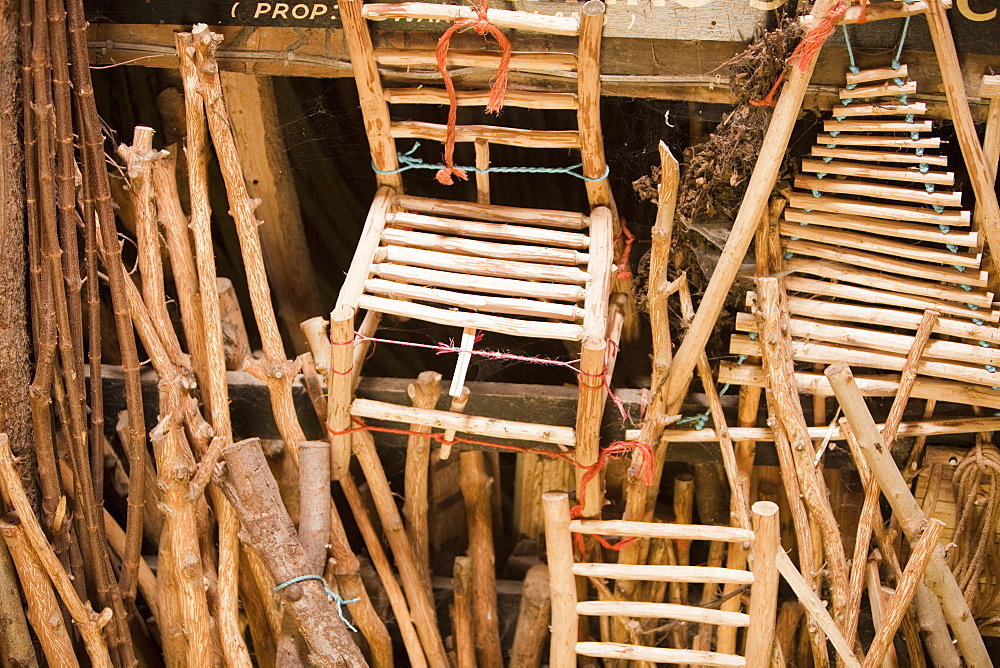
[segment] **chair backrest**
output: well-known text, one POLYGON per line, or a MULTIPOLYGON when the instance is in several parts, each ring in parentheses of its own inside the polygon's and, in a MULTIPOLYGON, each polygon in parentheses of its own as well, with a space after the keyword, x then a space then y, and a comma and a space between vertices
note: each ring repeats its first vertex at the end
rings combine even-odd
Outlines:
MULTIPOLYGON (((589 0, 579 15, 547 16, 518 11, 489 9, 487 19, 495 28, 578 37, 576 53, 513 51, 509 62, 510 73, 545 73, 576 77, 576 92, 515 91, 513 79, 504 100, 505 106, 576 111, 576 127, 569 130, 531 130, 494 125, 457 125, 456 140, 475 144, 477 169, 489 167, 489 143, 532 148, 578 149, 585 178, 590 207, 614 206, 607 178, 600 117, 600 71, 599 58, 605 8, 601 0, 589 0)), ((435 84, 444 82, 437 72, 438 59, 434 49, 374 48, 367 22, 392 19, 446 21, 477 18, 476 7, 413 2, 397 4, 379 3, 364 4, 361 0, 343 0, 339 7, 360 97, 361 107, 379 184, 402 190, 400 173, 387 173, 400 168, 395 139, 406 138, 443 142, 448 128, 445 124, 390 119, 390 105, 407 104, 449 105, 449 96, 444 87, 428 86, 427 76, 435 84), (378 67, 421 71, 420 86, 384 87, 378 67)), ((449 67, 481 68, 489 77, 496 74, 501 60, 501 52, 449 49, 446 61, 449 67)), ((488 90, 462 90, 457 92, 458 106, 485 105, 490 94, 488 90)), ((489 190, 488 174, 476 174, 479 192, 489 190)))
POLYGON ((568 493, 554 490, 543 494, 546 542, 550 578, 552 623, 549 666, 560 668, 576 666, 576 655, 608 659, 628 659, 659 663, 758 667, 770 665, 774 632, 778 582, 776 555, 781 546, 777 504, 759 501, 753 505, 753 531, 732 527, 596 520, 571 520, 568 493), (633 565, 574 562, 572 533, 688 541, 701 540, 751 544, 751 571, 701 566, 633 565), (745 656, 700 650, 666 648, 607 642, 578 642, 579 616, 609 616, 670 619, 716 625, 747 627, 745 656), (750 586, 750 603, 746 612, 734 612, 653 601, 577 601, 576 576, 652 582, 729 583, 750 586))

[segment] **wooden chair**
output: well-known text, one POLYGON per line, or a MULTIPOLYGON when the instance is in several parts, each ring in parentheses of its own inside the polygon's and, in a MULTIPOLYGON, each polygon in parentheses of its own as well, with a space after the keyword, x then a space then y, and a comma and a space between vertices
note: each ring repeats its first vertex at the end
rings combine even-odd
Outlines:
MULTIPOLYGON (((576 93, 549 93, 509 90, 504 102, 509 106, 576 111, 576 127, 568 130, 530 130, 492 125, 456 125, 456 141, 475 144, 477 170, 489 168, 489 144, 579 151, 589 207, 583 212, 501 206, 489 203, 489 172, 476 173, 478 202, 420 197, 404 194, 396 139, 444 141, 449 128, 444 124, 392 119, 389 108, 398 103, 448 105, 447 90, 424 84, 409 88, 383 86, 378 67, 407 67, 436 74, 436 52, 428 49, 375 49, 367 22, 393 19, 451 21, 478 16, 474 7, 423 3, 388 4, 343 0, 340 9, 379 187, 331 320, 330 429, 335 436, 334 467, 342 467, 350 450, 351 417, 376 418, 444 429, 448 441, 457 432, 554 444, 577 449, 577 460, 585 465, 597 462, 599 429, 605 397, 604 386, 616 221, 605 162, 599 112, 599 57, 604 5, 596 0, 584 4, 581 15, 560 18, 507 10, 488 10, 487 18, 495 27, 577 37, 577 53, 512 52, 510 72, 555 72, 576 77, 576 93), (463 384, 470 353, 459 353, 451 390, 453 411, 424 410, 353 398, 353 388, 368 347, 364 338, 374 334, 383 313, 453 327, 462 332, 461 351, 471 350, 477 331, 574 342, 581 344, 579 416, 575 428, 463 416, 455 412, 464 403, 463 384), (361 311, 366 312, 357 330, 363 336, 355 339, 355 321, 361 311)), ((447 64, 484 68, 495 74, 502 55, 498 52, 449 50, 447 64)), ((461 90, 457 94, 458 106, 485 104, 490 92, 461 90)), ((595 484, 589 508, 599 508, 599 486, 595 484)))
POLYGON ((623 659, 672 664, 761 667, 771 665, 778 586, 777 554, 780 550, 780 531, 777 504, 759 501, 753 505, 753 531, 730 527, 615 521, 571 520, 568 494, 559 490, 542 494, 545 516, 545 528, 551 592, 552 626, 550 661, 551 668, 569 668, 577 665, 577 655, 608 659, 623 659), (574 562, 572 533, 689 541, 700 540, 751 543, 753 566, 751 571, 699 566, 631 565, 574 562), (698 650, 654 647, 606 642, 578 642, 579 616, 608 616, 671 619, 718 625, 747 627, 745 656, 698 650), (608 601, 577 601, 576 576, 661 582, 704 583, 732 583, 751 586, 750 602, 747 612, 731 612, 692 606, 658 602, 608 601))

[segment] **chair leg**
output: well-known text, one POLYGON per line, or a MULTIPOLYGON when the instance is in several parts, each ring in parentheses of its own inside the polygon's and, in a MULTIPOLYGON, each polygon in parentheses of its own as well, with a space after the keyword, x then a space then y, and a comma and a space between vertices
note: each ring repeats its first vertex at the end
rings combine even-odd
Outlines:
POLYGON ((350 410, 353 399, 354 357, 353 353, 354 329, 354 308, 344 305, 335 308, 330 317, 330 368, 327 385, 329 389, 327 427, 332 434, 330 463, 331 469, 331 479, 338 480, 349 469, 351 453, 351 419, 350 410))
POLYGON ((575 577, 572 572, 573 558, 572 538, 569 529, 570 520, 568 494, 561 491, 550 491, 542 494, 545 528, 546 551, 549 569, 551 606, 551 622, 552 630, 549 665, 553 668, 576 668, 575 648, 578 635, 577 595, 575 577))
MULTIPOLYGON (((576 462, 584 467, 592 466, 598 462, 600 445, 600 430, 606 397, 605 390, 605 353, 607 344, 604 339, 593 337, 584 340, 581 349, 579 392, 576 426, 576 462)), ((604 502, 603 474, 599 473, 583 488, 584 477, 587 473, 586 469, 577 469, 577 495, 583 507, 583 518, 599 518, 604 502)))
POLYGON ((754 575, 749 607, 750 623, 747 631, 746 652, 747 666, 765 666, 770 664, 774 636, 779 578, 776 562, 776 554, 780 547, 780 524, 777 505, 767 501, 759 501, 752 506, 752 517, 754 533, 753 558, 752 571, 754 575))

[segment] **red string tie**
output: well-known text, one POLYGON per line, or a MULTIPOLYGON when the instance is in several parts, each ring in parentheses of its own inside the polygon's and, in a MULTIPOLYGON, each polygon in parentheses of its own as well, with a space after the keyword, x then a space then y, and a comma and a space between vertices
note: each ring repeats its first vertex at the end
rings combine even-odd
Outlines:
POLYGON ((615 241, 616 245, 619 238, 624 237, 624 246, 618 262, 615 265, 617 271, 616 276, 617 279, 625 279, 632 276, 629 266, 629 262, 634 236, 628 229, 624 218, 620 218, 620 231, 615 241))
POLYGON ((511 44, 505 35, 487 19, 488 0, 480 0, 474 8, 477 17, 456 20, 439 38, 436 51, 438 70, 443 79, 449 99, 449 107, 446 136, 444 144, 444 167, 436 173, 436 180, 445 185, 453 185, 452 175, 464 180, 468 179, 466 172, 454 165, 454 148, 456 139, 457 109, 458 105, 455 87, 447 68, 447 57, 452 34, 472 28, 481 36, 492 35, 501 49, 501 58, 486 109, 490 113, 498 113, 502 110, 508 79, 509 65, 511 57, 511 44))

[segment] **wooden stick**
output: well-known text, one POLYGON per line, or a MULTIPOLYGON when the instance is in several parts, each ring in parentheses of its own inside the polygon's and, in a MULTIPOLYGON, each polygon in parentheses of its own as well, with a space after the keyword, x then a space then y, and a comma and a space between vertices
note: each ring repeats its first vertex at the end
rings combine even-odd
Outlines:
POLYGON ((549 634, 551 599, 550 594, 548 565, 538 564, 528 570, 523 584, 519 613, 509 663, 510 668, 537 668, 541 665, 544 646, 549 634))
POLYGON ((577 590, 572 568, 574 558, 570 528, 570 521, 568 493, 559 491, 543 492, 542 499, 545 521, 546 550, 549 570, 552 623, 549 663, 552 668, 569 668, 577 665, 575 647, 578 635, 577 590))
POLYGON ((463 329, 461 342, 459 346, 460 350, 457 356, 456 367, 453 376, 449 391, 449 395, 456 398, 463 396, 465 377, 467 373, 472 351, 475 343, 476 335, 476 329, 467 327, 463 329))
POLYGON ((754 577, 749 609, 750 624, 747 630, 746 659, 748 666, 766 665, 770 660, 774 638, 776 610, 779 580, 776 559, 777 553, 782 551, 780 543, 780 523, 778 515, 778 506, 772 502, 759 501, 752 505, 754 537, 752 572, 754 577))
POLYGON ((601 90, 600 85, 600 60, 602 37, 606 11, 604 3, 591 0, 583 5, 579 18, 580 23, 577 59, 577 91, 579 102, 577 117, 581 148, 582 172, 587 177, 601 180, 585 182, 591 208, 606 206, 614 210, 615 206, 609 181, 604 177, 606 168, 604 145, 600 113, 601 90))
MULTIPOLYGON (((582 233, 552 229, 524 224, 511 224, 449 218, 400 211, 387 215, 387 223, 392 225, 439 233, 527 243, 543 246, 586 250, 590 244, 589 236, 582 233)), ((484 205, 489 202, 479 202, 484 205)))
POLYGON ((428 596, 415 563, 415 559, 384 470, 379 460, 371 433, 365 430, 352 433, 353 451, 365 474, 386 537, 391 547, 407 598, 411 607, 415 625, 429 663, 434 666, 445 665, 446 655, 437 625, 433 604, 428 596))
MULTIPOLYGON (((579 396, 576 421, 575 458, 579 467, 590 467, 597 464, 600 453, 600 426, 606 399, 605 383, 610 381, 604 377, 605 356, 607 344, 603 337, 585 339, 581 351, 581 356, 579 376, 579 396)), ((585 468, 577 468, 577 493, 581 496, 579 501, 583 508, 583 517, 600 517, 604 503, 604 472, 600 471, 584 489, 583 479, 587 472, 585 468)))
POLYGON ((890 220, 937 224, 944 224, 955 227, 964 227, 969 225, 972 215, 966 210, 946 210, 941 213, 921 207, 909 206, 899 204, 877 203, 846 199, 829 196, 814 198, 811 194, 793 191, 789 199, 789 205, 798 208, 865 216, 890 220))
POLYGON ((430 250, 397 246, 390 246, 380 250, 373 258, 377 261, 395 262, 437 269, 448 269, 454 271, 467 271, 474 274, 495 277, 545 281, 549 282, 582 284, 590 278, 589 274, 572 263, 565 265, 555 265, 539 262, 537 258, 533 261, 514 259, 509 260, 439 252, 430 250))
POLYGON ((843 665, 855 668, 860 668, 862 664, 854 654, 851 648, 826 609, 826 604, 813 591, 809 582, 799 572, 783 550, 778 550, 776 562, 778 570, 791 587, 810 616, 830 639, 843 665))
MULTIPOLYGON (((837 363, 830 366, 825 372, 859 441, 862 450, 874 477, 882 488, 907 538, 916 544, 926 519, 910 492, 884 444, 864 401, 855 383, 849 366, 845 363, 837 363)), ((937 545, 927 567, 926 583, 938 597, 949 624, 955 634, 960 650, 970 665, 989 666, 990 662, 981 637, 958 586, 945 561, 942 547, 937 545)))
MULTIPOLYGON (((924 114, 928 110, 925 102, 912 102, 907 104, 887 104, 877 103, 871 104, 863 103, 838 107, 838 116, 848 117, 865 116, 904 116, 909 113, 918 114, 924 114)), ((937 159, 946 158, 946 156, 929 156, 937 159)), ((922 156, 907 156, 912 158, 922 156)))
POLYGON ((886 167, 859 166, 834 162, 827 163, 822 160, 804 159, 801 168, 803 172, 834 174, 849 176, 857 176, 876 179, 935 184, 940 185, 954 185, 954 172, 930 172, 922 173, 917 167, 906 167, 902 168, 886 167))
POLYGON ((601 642, 577 642, 574 650, 582 656, 622 660, 644 661, 659 664, 676 664, 730 666, 743 666, 747 665, 743 657, 723 654, 714 652, 664 648, 601 642))
MULTIPOLYGON (((495 144, 526 148, 581 149, 580 132, 573 130, 530 130, 489 125, 479 124, 475 125, 460 125, 455 128, 456 142, 474 142, 480 138, 495 144)), ((392 138, 416 139, 443 142, 447 135, 447 126, 443 124, 431 123, 419 121, 396 121, 391 124, 389 133, 392 138)))
POLYGON ((500 243, 496 241, 484 241, 427 232, 407 230, 387 227, 382 231, 381 240, 384 244, 415 248, 428 249, 465 256, 474 256, 522 262, 540 262, 561 265, 577 265, 586 263, 591 256, 587 253, 572 249, 547 247, 536 243, 531 245, 500 243))
POLYGON ((498 668, 503 666, 498 617, 491 501, 493 480, 486 474, 484 452, 474 450, 465 450, 460 453, 460 486, 466 509, 469 542, 468 549, 472 567, 472 587, 475 634, 478 665, 498 668))
POLYGON ((246 327, 235 289, 230 279, 222 277, 215 280, 215 289, 218 295, 218 299, 225 353, 225 369, 232 371, 244 370, 244 363, 250 356, 251 350, 246 327))
POLYGON ((957 191, 946 192, 936 190, 932 194, 924 190, 918 190, 899 186, 871 184, 867 182, 851 181, 844 179, 820 179, 812 176, 800 175, 795 178, 794 187, 813 190, 822 193, 846 194, 897 201, 919 203, 934 205, 956 207, 961 206, 961 192, 957 191))
POLYGON ((99 615, 91 609, 89 604, 82 601, 73 586, 69 577, 50 546, 34 514, 29 501, 20 483, 6 433, 0 433, 0 481, 5 497, 14 508, 20 519, 24 537, 24 544, 30 547, 57 591, 80 632, 92 664, 101 668, 111 668, 112 664, 102 634, 102 628, 111 620, 112 611, 106 607, 99 615))
POLYGON ((833 230, 819 226, 815 228, 785 223, 780 228, 783 237, 791 241, 791 237, 859 250, 875 252, 924 262, 947 265, 952 268, 956 266, 978 269, 983 259, 979 253, 952 253, 945 251, 936 251, 924 248, 915 248, 912 244, 874 237, 867 234, 857 234, 833 230))
MULTIPOLYGON (((515 52, 510 55, 510 71, 551 72, 572 72, 576 70, 576 55, 569 53, 531 52, 515 52)), ((402 67, 417 67, 435 70, 438 65, 435 50, 410 48, 404 49, 378 48, 373 51, 373 57, 379 65, 402 67)), ((446 64, 450 67, 478 67, 497 71, 500 58, 499 52, 470 51, 451 48, 448 52, 446 64)))
MULTIPOLYGON (((378 3, 362 7, 361 15, 368 20, 379 21, 389 19, 417 19, 441 21, 453 21, 477 17, 471 7, 456 5, 442 5, 430 3, 410 2, 401 4, 378 3)), ((487 19, 497 27, 546 33, 560 35, 576 35, 579 30, 580 22, 576 16, 559 17, 535 14, 519 11, 490 9, 487 14, 487 19)))
MULTIPOLYGON (((257 438, 222 447, 227 466, 220 485, 240 517, 244 538, 258 551, 274 581, 280 584, 309 573, 309 566, 290 519, 281 502, 276 483, 268 468, 257 438)), ((319 666, 367 666, 365 661, 320 583, 305 581, 284 587, 280 594, 310 649, 309 660, 319 666)))
POLYGON ((327 547, 330 542, 331 510, 332 502, 330 494, 330 477, 328 473, 330 469, 330 445, 325 441, 305 441, 300 444, 299 484, 300 488, 300 514, 298 534, 307 562, 313 568, 310 572, 321 575, 327 560, 327 547))
MULTIPOLYGON (((411 435, 407 439, 404 485, 404 498, 403 513, 406 523, 407 533, 412 546, 417 567, 429 593, 432 594, 428 524, 428 480, 430 461, 431 439, 426 436, 411 435)), ((440 397, 440 385, 441 375, 433 370, 420 373, 415 383, 408 384, 407 392, 414 406, 420 408, 435 408, 440 397)), ((408 427, 411 432, 430 434, 431 428, 417 423, 408 427)))
POLYGON ((331 437, 330 472, 331 479, 338 480, 349 470, 351 454, 351 411, 354 392, 353 378, 354 354, 354 309, 345 305, 335 307, 330 316, 330 360, 327 384, 329 395, 325 425, 331 437))
MULTIPOLYGON (((867 589, 872 617, 873 626, 877 629, 882 625, 888 597, 884 591, 880 580, 878 564, 880 557, 876 552, 874 556, 879 556, 878 560, 874 558, 867 560, 865 568, 867 589)), ((890 646, 882 662, 882 668, 896 668, 898 664, 895 648, 890 646)))
MULTIPOLYGON (((16 575, 24 595, 27 617, 37 637, 44 656, 49 665, 73 668, 79 665, 72 642, 68 634, 60 607, 47 576, 24 535, 24 529, 17 523, 0 520, 0 533, 6 543, 0 547, 9 553, 17 570, 16 575)), ((15 653, 24 666, 38 666, 29 635, 25 632, 27 647, 5 646, 5 652, 15 653)))
POLYGON ((534 209, 522 207, 475 203, 460 201, 400 195, 394 198, 398 209, 438 215, 451 216, 487 221, 522 224, 533 224, 564 229, 581 230, 589 227, 589 217, 582 214, 550 209, 534 209))
MULTIPOLYGON (((867 150, 851 148, 831 147, 823 145, 814 145, 809 154, 816 157, 828 157, 841 159, 871 161, 898 164, 918 164, 922 163, 937 166, 948 166, 947 156, 927 155, 919 156, 914 153, 903 153, 888 151, 867 150)), ((849 107, 840 110, 860 115, 870 115, 872 106, 866 105, 853 110, 849 107)), ((908 113, 905 107, 890 107, 893 113, 908 113)))
POLYGON ((920 359, 927 349, 930 337, 935 327, 940 314, 931 310, 924 312, 906 361, 902 370, 899 390, 893 402, 882 433, 884 442, 892 444, 895 440, 897 431, 903 418, 903 414, 917 375, 917 368, 920 359))
MULTIPOLYGON (((447 460, 450 456, 456 434, 458 430, 452 426, 445 429, 439 452, 439 459, 443 460, 447 460)), ((452 398, 449 409, 450 413, 460 414, 464 412, 471 393, 468 387, 463 386, 459 395, 452 398)))
MULTIPOLYGON (((400 283, 415 283, 419 285, 510 296, 574 302, 581 301, 585 298, 585 289, 581 285, 544 282, 533 282, 515 279, 507 279, 488 276, 478 276, 405 265, 379 262, 373 265, 371 269, 374 276, 400 283)), ((367 279, 366 284, 370 283, 371 279, 367 279)))
POLYGON ((922 580, 929 560, 944 527, 944 522, 932 519, 928 521, 920 538, 915 545, 903 574, 897 583, 896 590, 889 602, 889 606, 882 623, 878 625, 875 636, 865 660, 865 668, 874 668, 880 665, 891 646, 892 639, 899 627, 918 586, 922 580))
POLYGON ((475 623, 473 611, 472 572, 473 568, 471 558, 466 556, 455 557, 454 568, 454 597, 451 609, 451 615, 453 630, 453 637, 456 650, 458 668, 476 668, 476 642, 475 623))
MULTIPOLYGON (((692 519, 694 496, 694 476, 689 473, 682 473, 675 476, 674 481, 674 496, 673 500, 674 522, 681 524, 691 524, 692 519)), ((690 562, 690 543, 686 541, 681 541, 675 544, 676 560, 677 566, 687 566, 690 562)), ((679 583, 671 587, 670 595, 671 602, 687 604, 689 599, 687 583, 679 583)))
POLYGON ((329 374, 331 354, 331 344, 328 332, 328 319, 318 316, 304 321, 300 324, 300 329, 305 337, 311 353, 315 368, 324 375, 329 374))

